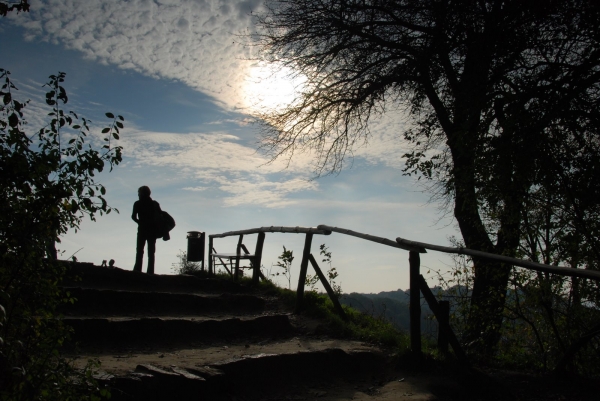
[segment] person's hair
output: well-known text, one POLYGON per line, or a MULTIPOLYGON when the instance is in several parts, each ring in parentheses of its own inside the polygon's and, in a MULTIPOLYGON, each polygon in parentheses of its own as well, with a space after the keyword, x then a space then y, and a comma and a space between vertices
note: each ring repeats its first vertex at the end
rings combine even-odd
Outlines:
POLYGON ((138 188, 138 193, 145 196, 149 196, 151 195, 151 191, 149 187, 147 186, 140 186, 142 187, 138 188))

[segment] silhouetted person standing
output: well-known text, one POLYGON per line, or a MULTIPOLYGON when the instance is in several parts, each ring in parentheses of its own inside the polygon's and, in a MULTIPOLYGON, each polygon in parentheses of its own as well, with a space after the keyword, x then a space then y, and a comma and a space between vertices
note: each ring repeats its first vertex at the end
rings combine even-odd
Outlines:
POLYGON ((160 205, 150 197, 151 191, 148 186, 143 186, 138 189, 138 194, 139 200, 134 203, 133 207, 132 218, 138 225, 136 255, 136 261, 133 270, 141 272, 142 268, 144 249, 146 242, 148 243, 148 261, 147 274, 154 274, 155 255, 156 243, 156 232, 157 232, 155 220, 157 215, 161 213, 160 205))

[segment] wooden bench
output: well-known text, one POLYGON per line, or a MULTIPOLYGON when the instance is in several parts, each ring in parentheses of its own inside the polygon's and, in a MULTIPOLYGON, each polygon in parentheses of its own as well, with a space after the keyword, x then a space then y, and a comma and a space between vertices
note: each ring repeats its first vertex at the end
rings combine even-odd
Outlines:
POLYGON ((272 226, 227 232, 220 234, 213 234, 209 235, 208 256, 208 270, 209 274, 214 274, 214 267, 217 259, 222 263, 218 264, 224 266, 236 281, 239 269, 248 268, 253 268, 252 282, 257 285, 260 278, 266 279, 260 270, 262 257, 263 247, 266 232, 275 233, 287 233, 306 234, 305 242, 300 270, 300 274, 298 292, 298 305, 302 305, 302 299, 304 292, 304 283, 306 276, 306 272, 309 261, 310 250, 313 234, 326 235, 332 234, 330 231, 312 227, 298 227, 272 226), (227 253, 218 253, 213 246, 214 239, 229 237, 231 236, 239 236, 235 254, 227 253), (255 251, 252 255, 242 242, 245 234, 258 234, 255 251), (240 266, 241 260, 249 260, 251 266, 240 266))
POLYGON ((256 256, 252 254, 243 254, 239 255, 234 253, 216 253, 216 250, 213 249, 213 253, 210 254, 213 259, 213 265, 216 269, 217 266, 223 266, 230 275, 234 275, 236 270, 241 272, 241 269, 246 269, 253 268, 254 262, 256 260, 256 256), (239 263, 243 260, 250 260, 250 266, 243 266, 239 263))
POLYGON ((246 246, 242 243, 244 235, 240 233, 236 249, 236 253, 218 253, 213 246, 213 242, 211 237, 209 237, 209 273, 213 274, 215 266, 223 266, 232 277, 235 282, 240 275, 241 269, 252 269, 253 273, 252 278, 256 283, 260 277, 265 278, 260 270, 262 257, 262 253, 265 236, 265 232, 260 232, 258 236, 254 254, 250 254, 246 246), (250 266, 241 266, 241 260, 249 260, 250 266), (218 258, 220 263, 216 263, 218 258))

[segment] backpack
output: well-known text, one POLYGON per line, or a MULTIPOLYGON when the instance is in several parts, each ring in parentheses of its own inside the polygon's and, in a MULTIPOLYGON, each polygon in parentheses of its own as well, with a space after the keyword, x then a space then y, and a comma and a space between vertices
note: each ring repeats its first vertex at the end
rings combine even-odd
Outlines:
POLYGON ((174 218, 167 212, 160 209, 159 205, 155 210, 154 222, 155 228, 155 234, 156 238, 161 238, 165 241, 171 240, 169 233, 176 225, 174 218))
POLYGON ((174 218, 167 212, 166 211, 162 211, 162 227, 163 233, 162 237, 164 241, 168 241, 170 238, 169 232, 173 229, 176 225, 174 218))

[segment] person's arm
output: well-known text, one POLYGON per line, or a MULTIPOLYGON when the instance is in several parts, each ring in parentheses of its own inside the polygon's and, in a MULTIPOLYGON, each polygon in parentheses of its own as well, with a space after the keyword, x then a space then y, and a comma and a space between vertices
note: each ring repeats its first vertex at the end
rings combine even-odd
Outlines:
POLYGON ((137 200, 134 204, 133 208, 132 217, 131 215, 132 220, 139 224, 138 213, 138 203, 137 200))

